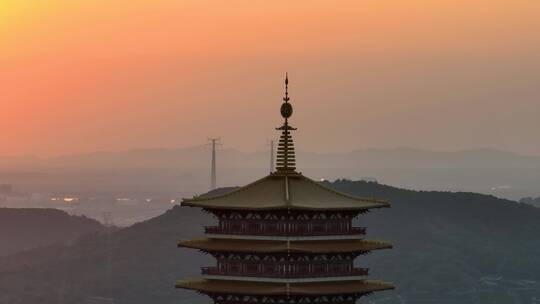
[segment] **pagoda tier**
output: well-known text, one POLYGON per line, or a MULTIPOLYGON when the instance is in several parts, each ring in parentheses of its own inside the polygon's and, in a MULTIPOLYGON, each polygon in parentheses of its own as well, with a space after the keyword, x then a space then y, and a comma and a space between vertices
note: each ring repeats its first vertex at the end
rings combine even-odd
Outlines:
POLYGON ((275 237, 293 236, 298 237, 331 236, 340 236, 343 238, 354 238, 366 233, 366 227, 354 227, 351 220, 360 213, 366 212, 366 210, 332 211, 322 211, 302 210, 302 212, 292 212, 285 210, 268 210, 264 211, 236 210, 222 210, 206 209, 217 217, 219 221, 217 226, 205 227, 205 232, 215 238, 226 237, 232 237, 241 238, 242 236, 275 237))
POLYGON ((373 208, 389 207, 388 202, 344 195, 317 183, 298 173, 271 175, 257 182, 224 195, 209 197, 199 197, 184 201, 183 206, 199 207, 214 215, 218 221, 216 226, 205 227, 206 238, 178 242, 178 246, 197 249, 210 254, 217 260, 215 266, 201 268, 203 280, 179 281, 175 287, 196 290, 209 296, 218 304, 257 303, 353 303, 357 298, 375 291, 393 289, 392 284, 366 280, 369 273, 368 268, 355 266, 355 258, 370 251, 391 248, 390 242, 363 239, 366 228, 352 226, 353 219, 373 208), (250 208, 246 207, 249 196, 257 198, 250 208), (262 188, 268 190, 272 195, 258 196, 262 188))
POLYGON ((286 173, 276 172, 250 184, 220 196, 202 196, 182 200, 182 206, 200 207, 211 210, 240 210, 244 211, 280 210, 335 211, 365 211, 375 208, 391 207, 388 202, 380 199, 355 197, 338 192, 306 177, 299 173, 286 173))
POLYGON ((179 247, 194 248, 209 253, 215 257, 217 262, 215 267, 203 267, 201 272, 207 278, 235 280, 279 282, 305 282, 347 280, 357 280, 368 275, 368 269, 354 267, 354 260, 358 255, 365 254, 373 250, 392 248, 389 242, 360 240, 314 241, 261 241, 226 239, 199 239, 179 243, 179 247))
POLYGON ((287 253, 328 254, 337 253, 341 254, 345 253, 349 253, 356 256, 367 253, 373 250, 392 248, 392 243, 385 241, 363 240, 358 239, 354 240, 310 241, 278 241, 256 240, 228 239, 215 239, 204 238, 178 242, 178 247, 184 247, 196 249, 213 254, 222 252, 241 253, 253 254, 254 253, 287 253))
POLYGON ((392 284, 379 281, 367 280, 368 268, 356 267, 354 261, 358 256, 374 250, 392 248, 390 242, 365 240, 366 228, 353 226, 353 219, 371 209, 391 207, 389 203, 383 200, 357 197, 338 192, 306 177, 296 171, 296 160, 291 132, 297 130, 288 124, 288 119, 292 114, 287 91, 280 112, 285 119, 284 123, 278 130, 282 131, 276 165, 277 171, 248 185, 222 195, 210 196, 206 195, 182 200, 182 206, 197 207, 213 214, 217 220, 216 225, 205 227, 206 238, 178 242, 178 246, 197 249, 213 256, 216 260, 215 266, 201 268, 203 279, 177 281, 176 287, 200 292, 211 297, 216 304, 353 304, 359 298, 372 292, 393 289, 392 284))
MULTIPOLYGON (((393 285, 385 282, 372 280, 362 280, 342 282, 291 283, 246 282, 242 282, 222 280, 208 280, 202 279, 200 280, 177 281, 175 287, 195 290, 210 295, 220 294, 261 296, 259 295, 272 296, 300 296, 304 298, 314 297, 318 297, 322 295, 332 296, 339 295, 364 295, 376 291, 394 289, 393 285)), ((261 302, 264 303, 297 303, 295 302, 261 302)), ((247 303, 260 303, 258 302, 248 301, 247 303)), ((241 300, 233 303, 244 303, 241 300)), ((316 302, 320 304, 326 302, 316 302)))

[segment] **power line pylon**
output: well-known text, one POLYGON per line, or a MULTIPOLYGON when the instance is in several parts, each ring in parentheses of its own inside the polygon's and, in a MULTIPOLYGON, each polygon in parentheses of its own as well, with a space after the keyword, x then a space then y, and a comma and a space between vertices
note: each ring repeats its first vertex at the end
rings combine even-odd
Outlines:
POLYGON ((216 162, 216 146, 220 146, 222 145, 221 141, 221 137, 217 137, 219 138, 208 138, 209 144, 212 148, 211 161, 211 177, 210 190, 212 190, 216 189, 217 185, 216 162))
POLYGON ((269 171, 271 174, 274 170, 275 161, 274 160, 274 154, 275 150, 274 146, 275 142, 274 140, 268 140, 267 145, 268 146, 270 147, 270 156, 269 171))

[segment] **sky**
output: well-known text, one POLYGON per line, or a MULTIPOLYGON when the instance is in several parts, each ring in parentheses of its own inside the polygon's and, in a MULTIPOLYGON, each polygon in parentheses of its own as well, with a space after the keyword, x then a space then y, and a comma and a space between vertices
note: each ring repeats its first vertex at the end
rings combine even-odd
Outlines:
POLYGON ((279 113, 285 72, 289 72, 291 101, 295 109, 290 123, 299 129, 294 136, 298 149, 323 152, 349 151, 354 149, 408 147, 437 150, 493 148, 540 156, 540 1, 532 0, 462 0, 292 1, 230 0, 216 1, 196 0, 192 1, 0 0, 0 155, 56 155, 141 148, 182 147, 204 144, 207 138, 221 136, 226 147, 249 151, 265 149, 266 140, 279 136, 274 129, 282 123, 279 113))

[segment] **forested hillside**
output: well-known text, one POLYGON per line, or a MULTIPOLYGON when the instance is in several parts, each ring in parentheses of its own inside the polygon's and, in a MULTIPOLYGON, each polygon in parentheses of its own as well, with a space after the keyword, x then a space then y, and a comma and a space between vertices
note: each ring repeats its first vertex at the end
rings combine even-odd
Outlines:
MULTIPOLYGON (((345 192, 361 196, 375 196, 390 200, 393 208, 374 211, 359 218, 358 225, 369 227, 368 238, 393 240, 394 249, 376 252, 358 259, 358 263, 371 268, 371 278, 380 278, 397 284, 396 290, 371 296, 365 300, 375 303, 534 303, 540 300, 540 209, 524 204, 473 193, 423 192, 405 190, 373 183, 340 180, 329 185, 345 192)), ((196 209, 175 207, 161 216, 113 233, 89 236, 71 246, 56 246, 0 259, 0 303, 18 304, 47 303, 183 303, 187 304, 208 303, 208 299, 192 292, 175 290, 173 286, 176 279, 198 275, 199 267, 213 262, 207 255, 190 250, 176 248, 176 241, 202 235, 202 226, 212 222, 208 215, 196 209)))
POLYGON ((38 208, 25 209, 0 208, 0 256, 4 256, 33 248, 45 246, 60 242, 68 242, 76 240, 80 236, 92 233, 104 231, 105 227, 95 220, 80 216, 72 216, 63 211, 55 209, 36 209, 38 208))

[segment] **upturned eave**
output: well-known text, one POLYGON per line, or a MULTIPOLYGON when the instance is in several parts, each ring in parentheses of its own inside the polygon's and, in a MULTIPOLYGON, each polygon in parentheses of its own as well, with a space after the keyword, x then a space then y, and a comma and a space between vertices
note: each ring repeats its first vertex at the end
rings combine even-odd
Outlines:
POLYGON ((201 250, 207 252, 232 252, 255 253, 285 253, 283 252, 320 254, 327 253, 366 253, 375 250, 390 249, 394 246, 390 242, 377 240, 361 240, 357 239, 347 240, 328 240, 306 241, 277 241, 255 240, 227 239, 219 239, 202 238, 178 242, 178 247, 182 247, 201 250))
POLYGON ((203 293, 209 293, 213 294, 217 293, 251 295, 298 295, 309 296, 343 294, 368 294, 374 292, 395 289, 395 286, 391 283, 375 280, 340 281, 330 282, 296 283, 276 283, 264 282, 236 281, 205 279, 195 279, 191 280, 181 280, 176 282, 176 288, 194 290, 203 293))
POLYGON ((282 174, 274 173, 245 186, 221 195, 211 196, 201 196, 183 199, 182 206, 197 207, 208 209, 243 210, 317 210, 326 211, 349 210, 365 210, 377 208, 390 208, 390 203, 381 199, 357 197, 334 190, 306 177, 299 173, 291 174, 282 174))

